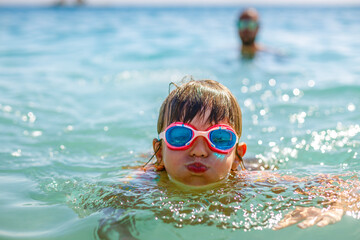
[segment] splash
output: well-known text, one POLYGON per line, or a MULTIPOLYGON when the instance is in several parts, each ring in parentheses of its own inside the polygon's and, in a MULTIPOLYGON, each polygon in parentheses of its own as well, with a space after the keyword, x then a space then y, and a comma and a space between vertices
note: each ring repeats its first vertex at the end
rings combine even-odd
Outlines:
POLYGON ((357 174, 352 173, 340 175, 311 175, 303 177, 290 176, 283 174, 266 174, 259 172, 245 172, 240 175, 233 174, 223 185, 210 190, 202 191, 184 191, 175 187, 166 179, 166 174, 158 181, 138 181, 115 184, 97 183, 90 184, 85 182, 69 181, 52 181, 45 186, 46 190, 66 193, 66 203, 81 217, 85 217, 94 213, 101 213, 101 219, 97 233, 100 238, 105 238, 109 234, 124 234, 124 230, 128 234, 143 233, 146 226, 169 225, 179 228, 190 226, 211 226, 222 229, 249 231, 271 229, 282 219, 284 215, 299 206, 308 207, 326 208, 335 203, 341 204, 345 209, 348 215, 358 219, 360 215, 359 194, 360 186, 357 174))

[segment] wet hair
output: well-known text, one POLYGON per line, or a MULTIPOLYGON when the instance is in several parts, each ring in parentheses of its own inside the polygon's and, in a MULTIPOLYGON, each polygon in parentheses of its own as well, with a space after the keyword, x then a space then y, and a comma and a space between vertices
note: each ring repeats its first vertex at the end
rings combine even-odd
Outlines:
POLYGON ((175 85, 176 87, 167 97, 164 101, 160 109, 157 127, 158 133, 162 132, 167 126, 174 122, 180 122, 189 123, 197 116, 204 117, 207 111, 210 110, 210 114, 206 120, 207 123, 215 124, 225 119, 235 130, 240 139, 242 128, 242 116, 240 107, 235 97, 228 88, 216 81, 212 80, 192 80, 179 86, 175 85))

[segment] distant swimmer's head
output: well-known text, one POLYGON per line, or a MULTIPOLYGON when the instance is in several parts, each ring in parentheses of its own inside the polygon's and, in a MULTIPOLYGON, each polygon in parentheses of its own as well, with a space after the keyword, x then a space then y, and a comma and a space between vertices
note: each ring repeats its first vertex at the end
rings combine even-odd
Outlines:
POLYGON ((237 23, 238 31, 238 32, 243 45, 251 45, 255 44, 256 35, 257 35, 259 28, 259 16, 257 11, 253 8, 251 8, 244 10, 240 15, 237 23))
POLYGON ((238 143, 241 136, 242 122, 241 110, 236 99, 229 89, 218 82, 211 80, 191 80, 179 86, 175 85, 175 89, 171 91, 163 103, 160 109, 157 127, 159 138, 153 140, 153 145, 158 164, 163 165, 168 174, 169 178, 175 182, 191 186, 205 186, 219 182, 226 179, 231 170, 236 170, 240 163, 242 165, 242 157, 246 151, 246 147, 245 143, 238 143))

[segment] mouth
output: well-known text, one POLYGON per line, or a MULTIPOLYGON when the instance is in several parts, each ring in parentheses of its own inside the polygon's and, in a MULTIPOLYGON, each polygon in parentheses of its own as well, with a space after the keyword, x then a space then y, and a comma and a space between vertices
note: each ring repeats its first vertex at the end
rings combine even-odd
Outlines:
POLYGON ((197 162, 190 164, 186 166, 189 171, 195 173, 203 173, 207 171, 208 169, 208 167, 201 163, 197 162))

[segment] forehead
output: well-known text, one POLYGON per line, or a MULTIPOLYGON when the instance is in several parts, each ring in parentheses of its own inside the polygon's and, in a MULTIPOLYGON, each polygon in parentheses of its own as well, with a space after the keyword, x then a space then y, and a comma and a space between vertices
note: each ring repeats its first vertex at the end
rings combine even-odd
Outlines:
POLYGON ((258 20, 258 16, 256 12, 251 11, 247 11, 247 12, 242 13, 240 17, 240 20, 252 20, 256 21, 258 20))

